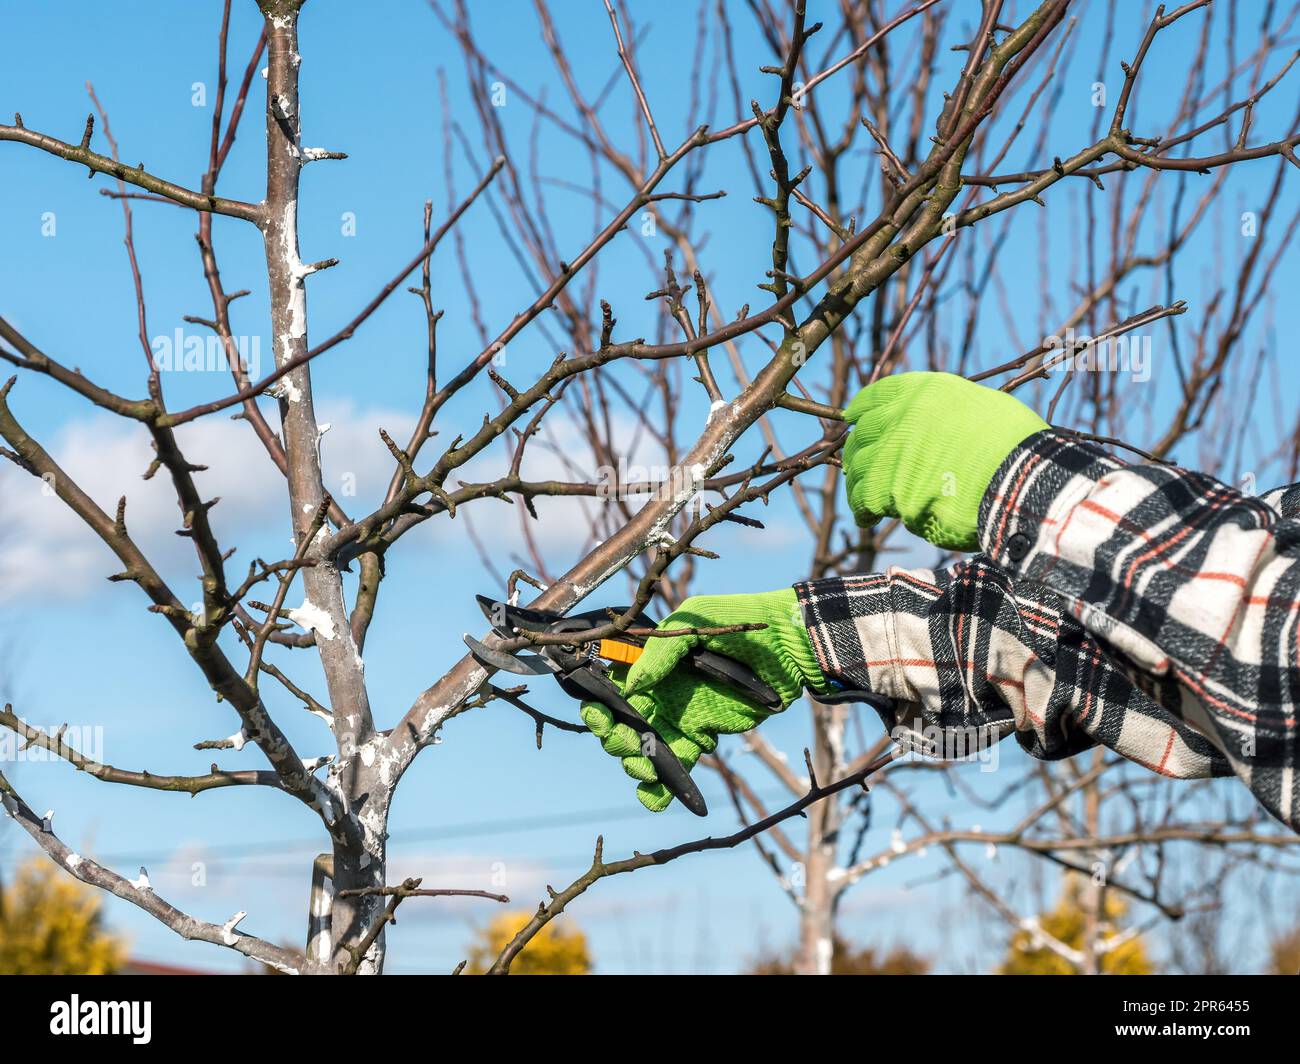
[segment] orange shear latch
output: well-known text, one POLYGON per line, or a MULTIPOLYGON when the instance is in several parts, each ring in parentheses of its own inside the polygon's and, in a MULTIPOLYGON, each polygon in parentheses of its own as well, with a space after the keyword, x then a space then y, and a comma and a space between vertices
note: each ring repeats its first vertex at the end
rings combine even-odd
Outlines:
POLYGON ((597 655, 604 659, 629 665, 633 664, 643 653, 642 647, 630 643, 614 640, 600 639, 597 649, 597 655))

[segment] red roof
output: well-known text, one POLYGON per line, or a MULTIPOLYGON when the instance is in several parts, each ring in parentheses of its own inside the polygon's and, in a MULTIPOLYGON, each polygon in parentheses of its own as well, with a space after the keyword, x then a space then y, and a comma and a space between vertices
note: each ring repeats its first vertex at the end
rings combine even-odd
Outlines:
POLYGON ((193 976, 215 975, 220 973, 150 961, 137 958, 130 958, 116 974, 125 975, 193 976))

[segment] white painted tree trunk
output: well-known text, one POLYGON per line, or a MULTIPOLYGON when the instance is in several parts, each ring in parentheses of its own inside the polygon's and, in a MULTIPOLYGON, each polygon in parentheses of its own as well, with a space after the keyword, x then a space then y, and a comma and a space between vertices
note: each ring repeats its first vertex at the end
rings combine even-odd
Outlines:
MULTIPOLYGON (((329 970, 351 959, 338 943, 361 937, 383 911, 383 897, 339 898, 338 891, 384 886, 387 820, 391 788, 377 777, 376 739, 364 679, 364 666, 345 609, 341 574, 335 564, 323 558, 318 544, 312 544, 305 555, 318 563, 301 571, 305 596, 299 622, 312 627, 328 688, 338 754, 326 784, 339 800, 349 822, 334 837, 331 911, 317 916, 331 928, 329 962, 319 960, 324 938, 318 935, 316 956, 310 959, 318 970, 329 970)), ((298 237, 298 191, 303 159, 298 86, 301 61, 297 43, 298 3, 293 0, 261 0, 267 28, 267 187, 263 233, 270 292, 273 351, 277 369, 305 357, 308 349, 306 280, 315 269, 301 261, 298 237)), ((310 535, 313 518, 325 499, 319 448, 321 432, 315 417, 310 368, 302 363, 278 382, 293 531, 297 544, 310 535)), ((358 969, 362 973, 379 973, 383 962, 383 935, 379 936, 358 969)))

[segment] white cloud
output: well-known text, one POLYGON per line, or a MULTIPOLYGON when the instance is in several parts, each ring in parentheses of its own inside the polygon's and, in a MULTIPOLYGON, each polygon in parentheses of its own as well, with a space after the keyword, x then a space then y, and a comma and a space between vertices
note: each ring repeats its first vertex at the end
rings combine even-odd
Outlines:
MULTIPOLYGON (((196 570, 192 545, 174 532, 182 523, 170 476, 162 469, 149 482, 141 479, 153 457, 148 434, 135 424, 105 413, 68 423, 53 440, 42 441, 61 467, 110 516, 122 495, 127 497, 126 523, 133 538, 160 572, 185 578, 196 570)), ((100 591, 105 577, 121 568, 109 550, 44 483, 7 462, 0 469, 0 502, 3 506, 0 560, 0 602, 32 598, 80 599, 100 591)), ((210 514, 222 546, 240 546, 233 573, 258 551, 289 547, 288 513, 282 478, 247 424, 216 414, 179 428, 176 435, 187 460, 210 468, 194 476, 204 499, 222 499, 210 514), (257 551, 241 542, 258 536, 257 551)), ((380 425, 400 440, 413 423, 410 415, 378 410, 359 410, 349 401, 322 404, 320 420, 333 426, 322 442, 327 484, 349 511, 380 499, 394 464, 378 435, 380 425), (344 483, 355 483, 356 498, 344 494, 344 483)))
MULTIPOLYGON (((250 909, 250 923, 269 929, 286 915, 296 929, 310 872, 313 851, 289 846, 284 853, 226 857, 219 846, 210 851, 201 841, 178 846, 167 859, 149 860, 149 874, 159 894, 209 920, 233 907, 250 909)), ((386 876, 388 884, 398 884, 409 878, 420 878, 424 888, 480 890, 509 896, 511 908, 532 909, 544 895, 546 883, 556 875, 555 870, 530 859, 507 857, 491 853, 437 852, 391 846, 386 876)), ((411 900, 404 915, 403 923, 455 920, 460 923, 467 916, 493 915, 504 906, 486 899, 447 897, 411 900)))
MULTIPOLYGON (((586 496, 540 497, 533 501, 540 520, 533 520, 517 502, 510 511, 499 501, 486 499, 468 508, 475 533, 502 570, 509 571, 515 558, 533 569, 522 527, 525 521, 535 543, 555 573, 564 571, 596 542, 605 540, 623 521, 623 508, 615 505, 615 499, 586 496)), ((625 414, 611 414, 610 433, 618 456, 612 465, 600 465, 581 422, 558 408, 543 421, 543 430, 528 443, 520 475, 526 480, 598 483, 611 485, 650 482, 673 483, 671 468, 660 445, 625 414)), ((517 440, 509 435, 508 446, 497 444, 452 477, 451 484, 488 482, 506 474, 517 440)), ((628 511, 634 514, 646 503, 647 495, 630 495, 625 499, 628 511)))
MULTIPOLYGON (((127 496, 127 525, 134 540, 182 598, 196 590, 197 565, 190 540, 174 534, 182 522, 169 475, 162 469, 148 482, 141 479, 153 457, 148 435, 139 426, 106 413, 72 421, 43 443, 68 474, 111 516, 121 495, 127 496)), ((45 484, 5 461, 0 468, 0 603, 42 600, 81 601, 107 590, 106 576, 123 568, 109 550, 45 484)), ((239 547, 229 567, 233 579, 256 556, 279 559, 289 551, 288 510, 283 480, 247 424, 219 414, 182 426, 176 433, 187 460, 210 467, 195 478, 204 499, 221 497, 210 516, 223 547, 239 547)), ((326 486, 350 514, 361 514, 379 504, 393 470, 393 460, 377 434, 381 426, 403 444, 412 428, 412 415, 379 409, 360 409, 346 400, 319 404, 318 421, 331 426, 321 442, 326 486)), ((609 502, 590 498, 541 498, 535 501, 542 520, 526 519, 534 540, 554 573, 566 570, 589 544, 610 534, 609 520, 619 518, 609 502)), ((548 416, 545 433, 531 440, 522 473, 529 480, 600 480, 600 475, 580 425, 561 409, 548 416)), ((524 508, 489 498, 467 505, 477 535, 503 572, 530 554, 520 526, 524 508)), ((656 446, 630 422, 615 426, 614 438, 628 450, 620 475, 632 480, 665 476, 656 446)), ((507 471, 510 451, 498 443, 451 478, 449 485, 492 480, 507 471)), ((793 532, 772 527, 767 533, 739 536, 744 551, 788 548, 793 532)), ((440 536, 453 535, 468 561, 474 554, 463 531, 443 516, 430 523, 440 536)), ((644 501, 634 497, 628 504, 634 512, 644 501)), ((735 542, 737 529, 728 529, 725 540, 735 542)))

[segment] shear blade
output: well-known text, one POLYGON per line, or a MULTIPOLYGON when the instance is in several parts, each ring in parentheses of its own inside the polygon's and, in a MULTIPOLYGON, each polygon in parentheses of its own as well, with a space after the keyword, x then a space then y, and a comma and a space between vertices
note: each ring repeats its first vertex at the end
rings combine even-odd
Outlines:
POLYGON ((463 638, 475 658, 485 665, 496 669, 524 675, 549 674, 555 672, 543 657, 531 654, 521 655, 506 653, 492 648, 466 633, 463 638))
POLYGON ((476 599, 482 611, 492 625, 499 631, 506 629, 505 635, 518 629, 540 632, 549 631, 556 622, 561 619, 559 614, 516 606, 478 594, 476 599))

